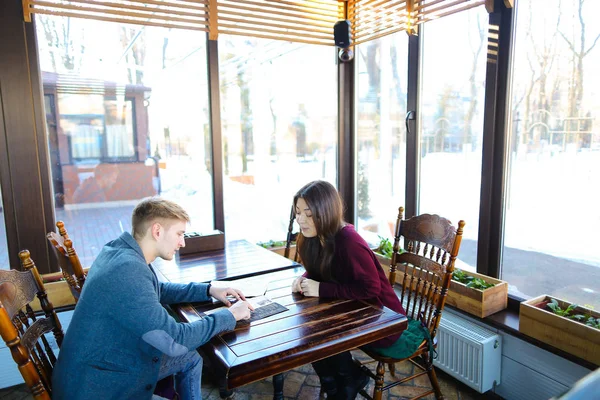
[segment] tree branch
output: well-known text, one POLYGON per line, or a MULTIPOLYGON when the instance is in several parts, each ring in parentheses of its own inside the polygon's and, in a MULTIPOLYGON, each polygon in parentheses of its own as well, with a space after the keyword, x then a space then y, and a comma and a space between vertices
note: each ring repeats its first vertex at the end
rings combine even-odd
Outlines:
POLYGON ((590 48, 586 51, 584 53, 584 57, 594 48, 600 38, 600 33, 595 39, 593 43, 590 48))

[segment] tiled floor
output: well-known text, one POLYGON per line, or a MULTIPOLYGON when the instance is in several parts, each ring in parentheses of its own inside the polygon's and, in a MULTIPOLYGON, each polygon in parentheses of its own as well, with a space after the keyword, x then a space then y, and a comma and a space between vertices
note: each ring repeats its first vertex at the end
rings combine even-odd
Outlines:
MULTIPOLYGON (((284 396, 286 400, 314 400, 319 399, 320 388, 318 378, 309 364, 290 371, 285 374, 284 396)), ((480 394, 442 372, 438 370, 438 376, 443 393, 447 400, 460 400, 501 399, 492 393, 480 394)), ((271 400, 273 391, 271 378, 235 389, 233 400, 271 400)), ((383 400, 400 400, 413 397, 429 386, 428 376, 422 376, 407 385, 394 387, 388 392, 384 393, 383 400)), ((19 385, 11 388, 0 390, 0 399, 15 400, 28 400, 33 399, 24 385, 19 385)), ((203 398, 207 400, 220 400, 218 389, 207 375, 203 379, 203 398)), ((414 367, 409 362, 396 365, 397 376, 405 376, 412 373, 414 367)), ((355 358, 362 359, 365 355, 358 351, 353 352, 355 358)), ((373 382, 372 380, 367 387, 368 392, 372 392, 373 382)), ((395 379, 386 373, 386 383, 395 379)), ((435 396, 431 395, 423 399, 433 400, 435 396)), ((371 368, 375 368, 375 364, 370 364, 371 368)), ((356 399, 363 399, 360 395, 356 399)))

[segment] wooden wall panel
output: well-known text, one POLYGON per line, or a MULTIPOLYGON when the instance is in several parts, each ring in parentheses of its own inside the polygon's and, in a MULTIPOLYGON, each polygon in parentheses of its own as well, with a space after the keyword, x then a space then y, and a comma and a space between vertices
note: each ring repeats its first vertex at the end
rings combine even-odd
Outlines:
POLYGON ((2 139, 4 143, 1 156, 3 196, 6 202, 7 233, 11 266, 15 267, 19 265, 17 254, 20 249, 29 249, 41 273, 50 272, 49 256, 45 234, 48 228, 47 219, 50 227, 52 205, 48 175, 47 158, 43 119, 44 115, 33 25, 23 22, 21 0, 7 0, 0 3, 0 65, 0 101, 2 105, 2 139))

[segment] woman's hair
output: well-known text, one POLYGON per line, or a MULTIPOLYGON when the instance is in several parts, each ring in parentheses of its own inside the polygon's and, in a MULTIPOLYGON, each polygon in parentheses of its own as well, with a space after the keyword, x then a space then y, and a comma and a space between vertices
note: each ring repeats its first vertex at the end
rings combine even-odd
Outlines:
POLYGON ((317 236, 312 238, 305 238, 300 232, 297 244, 300 257, 308 273, 318 280, 334 280, 331 271, 331 264, 335 249, 335 236, 345 224, 343 217, 344 206, 341 198, 336 188, 331 184, 325 181, 317 180, 307 184, 296 193, 293 201, 294 211, 299 198, 304 199, 312 214, 312 219, 316 228, 317 236))
POLYGON ((179 205, 171 201, 158 197, 151 197, 143 200, 134 208, 132 215, 132 236, 137 240, 143 239, 150 225, 158 220, 163 224, 167 224, 171 221, 177 221, 175 220, 190 222, 190 218, 186 211, 179 205))

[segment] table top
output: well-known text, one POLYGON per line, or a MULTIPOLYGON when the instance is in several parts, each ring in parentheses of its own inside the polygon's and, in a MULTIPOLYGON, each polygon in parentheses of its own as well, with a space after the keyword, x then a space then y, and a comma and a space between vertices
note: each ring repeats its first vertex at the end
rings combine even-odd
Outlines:
POLYGON ((178 283, 201 282, 208 282, 212 280, 226 280, 251 276, 267 271, 274 271, 297 267, 301 265, 264 248, 244 240, 226 242, 225 249, 205 252, 175 258, 170 262, 159 258, 151 264, 162 281, 178 283))
MULTIPOLYGON (((291 293, 291 284, 294 278, 305 271, 301 266, 297 268, 268 272, 245 279, 246 283, 254 279, 258 282, 269 281, 266 296, 289 309, 288 310, 250 323, 239 321, 234 330, 217 335, 208 343, 203 346, 204 353, 210 358, 214 366, 227 377, 227 385, 229 389, 241 386, 372 342, 406 329, 407 323, 406 317, 387 308, 381 308, 366 301, 316 298, 304 296, 298 293, 291 293)), ((208 303, 178 305, 175 310, 183 320, 190 322, 204 317, 203 312, 222 306, 208 303)))

